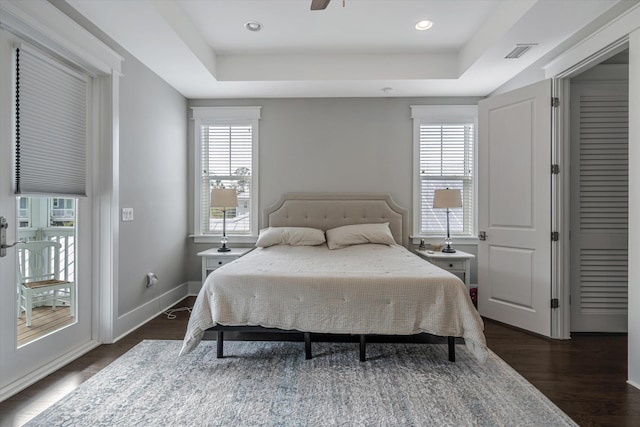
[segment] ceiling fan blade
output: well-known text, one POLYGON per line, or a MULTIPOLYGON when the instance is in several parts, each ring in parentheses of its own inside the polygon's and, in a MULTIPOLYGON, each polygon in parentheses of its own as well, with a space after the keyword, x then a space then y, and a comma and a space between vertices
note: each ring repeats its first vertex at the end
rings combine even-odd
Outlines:
POLYGON ((324 10, 328 5, 330 1, 331 0, 312 0, 311 5, 311 10, 324 10))

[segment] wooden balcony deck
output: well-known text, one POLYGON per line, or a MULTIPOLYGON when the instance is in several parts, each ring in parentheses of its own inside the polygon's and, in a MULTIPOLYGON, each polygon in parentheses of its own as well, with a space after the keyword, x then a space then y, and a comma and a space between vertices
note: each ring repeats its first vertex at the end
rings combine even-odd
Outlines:
POLYGON ((51 307, 38 307, 33 309, 32 314, 32 327, 27 327, 24 313, 18 318, 17 329, 17 335, 18 347, 28 343, 71 324, 75 323, 75 318, 71 316, 70 309, 67 305, 66 307, 57 307, 56 310, 52 310, 51 307))

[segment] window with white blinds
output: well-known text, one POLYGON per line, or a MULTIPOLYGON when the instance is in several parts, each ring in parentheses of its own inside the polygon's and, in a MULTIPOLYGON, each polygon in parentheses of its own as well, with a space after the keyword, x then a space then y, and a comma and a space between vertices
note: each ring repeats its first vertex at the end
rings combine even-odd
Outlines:
POLYGON ((433 208, 434 191, 438 189, 457 189, 461 191, 463 207, 449 209, 450 235, 465 236, 474 236, 475 163, 476 113, 476 106, 416 106, 411 108, 414 121, 414 163, 415 167, 414 188, 414 227, 413 234, 417 236, 441 236, 446 234, 447 220, 446 209, 433 208))
POLYGON ((199 195, 197 202, 196 235, 221 235, 223 227, 223 214, 221 209, 209 207, 211 190, 215 188, 232 188, 237 191, 238 207, 226 209, 226 236, 257 235, 257 127, 259 116, 259 107, 218 108, 214 107, 193 108, 196 125, 196 135, 199 142, 197 151, 199 168, 197 187, 195 194, 199 195))
POLYGON ((26 45, 15 48, 15 194, 61 195, 86 196, 86 175, 88 104, 90 78, 72 69, 66 65, 26 45))

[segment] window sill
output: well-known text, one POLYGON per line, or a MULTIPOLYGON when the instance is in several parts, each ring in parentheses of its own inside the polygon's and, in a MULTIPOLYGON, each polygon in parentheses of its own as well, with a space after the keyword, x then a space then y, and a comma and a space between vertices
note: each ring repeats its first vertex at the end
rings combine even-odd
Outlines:
MULTIPOLYGON (((410 238, 412 244, 417 245, 419 244, 421 239, 425 239, 424 240, 426 244, 439 243, 444 243, 445 236, 411 236, 410 238)), ((478 245, 478 238, 474 236, 452 236, 451 239, 455 245, 478 245)))
MULTIPOLYGON (((221 235, 190 235, 189 237, 193 238, 195 243, 220 244, 221 239, 221 235)), ((257 236, 250 235, 242 236, 235 236, 227 236, 228 240, 228 244, 255 244, 257 240, 257 236)))

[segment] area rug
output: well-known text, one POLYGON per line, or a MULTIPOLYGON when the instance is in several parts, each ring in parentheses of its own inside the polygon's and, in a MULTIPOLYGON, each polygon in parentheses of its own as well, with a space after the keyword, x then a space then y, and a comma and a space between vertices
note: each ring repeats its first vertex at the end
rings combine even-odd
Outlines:
POLYGON ((304 343, 292 342, 225 341, 225 359, 216 359, 215 342, 203 341, 190 355, 177 357, 182 343, 178 341, 157 341, 147 340, 136 346, 30 422, 30 426, 323 426, 476 426, 567 426, 576 424, 540 392, 491 351, 485 364, 481 364, 461 345, 456 346, 457 362, 447 361, 447 346, 438 344, 386 344, 370 343, 367 348, 367 362, 359 362, 357 343, 313 343, 313 360, 304 360, 304 343))

